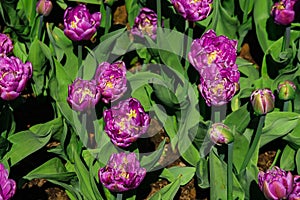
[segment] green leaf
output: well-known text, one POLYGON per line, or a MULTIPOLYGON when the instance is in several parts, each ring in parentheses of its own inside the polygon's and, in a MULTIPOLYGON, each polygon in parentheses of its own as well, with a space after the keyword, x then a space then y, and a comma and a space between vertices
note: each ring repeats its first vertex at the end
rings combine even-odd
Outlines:
POLYGON ((165 186, 160 190, 156 192, 153 196, 151 196, 149 200, 167 200, 174 199, 175 196, 180 187, 180 182, 181 176, 177 177, 175 181, 165 186))
POLYGON ((128 20, 130 27, 132 27, 134 23, 134 21, 136 17, 140 11, 140 8, 137 2, 139 1, 135 0, 125 0, 125 4, 128 15, 128 20))
POLYGON ((284 136, 290 132, 296 127, 299 122, 299 118, 300 116, 298 113, 290 112, 280 112, 275 111, 271 112, 266 115, 265 125, 262 132, 261 139, 261 144, 259 145, 263 146, 268 143, 277 138, 284 136))
POLYGON ((154 169, 158 163, 158 162, 162 155, 164 151, 165 144, 165 140, 163 140, 159 145, 156 150, 148 155, 144 155, 141 159, 140 163, 141 167, 146 168, 146 169, 148 172, 154 169))
POLYGON ((295 168, 295 159, 296 151, 288 145, 286 145, 282 153, 280 160, 280 168, 281 168, 287 171, 293 171, 295 168))
POLYGON ((289 145, 295 149, 299 149, 300 147, 300 120, 297 125, 295 127, 292 132, 288 134, 284 137, 282 138, 289 143, 289 145))
POLYGON ((62 162, 58 157, 54 158, 53 158, 43 164, 30 172, 25 176, 23 177, 26 179, 31 180, 35 178, 41 178, 49 180, 49 179, 59 181, 68 181, 72 179, 75 175, 75 173, 73 172, 68 172, 62 162))
POLYGON ((163 172, 161 173, 160 177, 163 178, 167 179, 169 182, 173 182, 176 181, 177 177, 180 177, 180 184, 181 186, 185 185, 194 177, 196 169, 195 167, 187 167, 173 166, 175 167, 168 168, 164 168, 163 172))
POLYGON ((209 171, 208 160, 205 158, 200 158, 200 159, 196 167, 196 173, 198 185, 201 188, 208 188, 209 186, 209 171))
POLYGON ((297 173, 300 174, 300 149, 298 149, 296 155, 295 160, 297 169, 297 173))
POLYGON ((250 113, 247 108, 248 107, 248 103, 247 103, 241 107, 237 110, 229 114, 226 118, 224 122, 224 124, 225 124, 232 128, 235 127, 235 130, 239 133, 243 133, 247 127, 250 122, 251 118, 250 113))
POLYGON ((26 47, 24 43, 17 41, 14 42, 13 54, 24 62, 27 60, 28 55, 26 51, 26 47))

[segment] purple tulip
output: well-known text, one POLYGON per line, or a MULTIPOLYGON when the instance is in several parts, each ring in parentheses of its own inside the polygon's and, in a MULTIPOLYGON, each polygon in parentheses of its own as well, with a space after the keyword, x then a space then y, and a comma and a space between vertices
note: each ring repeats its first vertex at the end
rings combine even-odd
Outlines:
POLYGON ((229 127, 222 123, 214 123, 208 131, 210 138, 212 142, 218 145, 227 144, 233 142, 234 139, 233 134, 229 127))
POLYGON ((7 200, 11 199, 14 195, 16 191, 16 182, 12 179, 8 179, 8 171, 1 162, 0 165, 0 199, 3 200, 7 200))
POLYGON ((144 178, 146 174, 146 169, 140 167, 140 163, 136 157, 135 153, 131 153, 127 154, 123 152, 115 154, 112 154, 106 166, 100 169, 98 174, 99 178, 103 185, 111 191, 116 192, 122 192, 133 189, 137 188, 140 184, 144 178))
POLYGON ((149 126, 150 122, 150 116, 146 113, 138 100, 134 98, 130 98, 119 102, 119 104, 109 109, 104 111, 104 120, 106 123, 105 127, 105 131, 111 139, 114 144, 121 147, 127 147, 129 146, 138 139, 138 137, 146 132, 149 126))
POLYGON ((12 52, 13 48, 13 45, 11 39, 5 34, 0 33, 0 55, 1 57, 5 56, 9 53, 12 52))
POLYGON ((109 62, 104 62, 99 65, 96 71, 95 80, 97 81, 97 85, 100 91, 102 101, 106 103, 112 102, 118 99, 125 93, 127 89, 126 85, 127 81, 126 76, 126 67, 124 62, 120 61, 119 61, 112 64, 107 63, 109 62))
POLYGON ((294 5, 296 2, 296 0, 283 0, 279 2, 276 2, 273 6, 271 10, 271 14, 274 18, 275 23, 282 25, 288 25, 292 22, 294 21, 295 13, 295 12, 293 9, 294 5))
POLYGON ((283 170, 276 166, 271 169, 270 169, 265 172, 260 171, 258 175, 258 183, 259 187, 262 191, 267 199, 272 200, 286 199, 293 189, 293 175, 289 172, 287 172, 283 170))
POLYGON ((95 107, 95 105, 99 102, 100 98, 100 93, 97 88, 96 81, 94 80, 82 80, 81 78, 77 78, 68 88, 68 94, 67 101, 72 109, 74 110, 84 112, 82 111, 87 111, 95 107))
MULTIPOLYGON (((236 63, 237 51, 237 40, 231 40, 225 36, 217 36, 214 30, 208 30, 200 39, 196 39, 192 42, 191 49, 188 56, 190 62, 200 74, 204 79, 208 79, 214 78, 211 74, 214 74, 216 70, 221 71, 230 68, 233 74, 239 73, 236 63)), ((231 80, 236 82, 238 80, 231 80)))
POLYGON ((51 0, 39 0, 36 5, 36 12, 41 15, 46 16, 48 16, 52 10, 53 7, 52 2, 51 0))
POLYGON ((101 14, 100 12, 96 12, 92 14, 91 15, 89 11, 84 4, 80 4, 75 7, 76 8, 68 7, 66 10, 64 14, 64 25, 65 27, 64 32, 67 37, 74 41, 90 40, 91 37, 96 33, 97 29, 100 25, 101 18, 101 14))
POLYGON ((255 113, 259 115, 263 115, 268 113, 269 112, 273 111, 275 102, 275 97, 271 90, 267 88, 263 89, 258 89, 252 92, 251 97, 250 95, 250 100, 255 113))
POLYGON ((30 62, 22 63, 22 62, 19 58, 11 56, 12 57, 0 57, 0 97, 5 100, 13 100, 17 98, 25 88, 26 85, 29 79, 31 78, 32 74, 32 65, 30 62))
POLYGON ((190 21, 199 21, 207 18, 210 13, 211 13, 213 0, 203 0, 199 1, 191 0, 171 0, 171 1, 177 12, 181 15, 186 19, 190 21))
POLYGON ((223 78, 220 76, 215 76, 216 80, 210 81, 212 80, 205 80, 202 78, 200 79, 200 83, 198 87, 199 91, 200 91, 202 96, 205 100, 207 105, 209 106, 213 105, 216 106, 220 106, 225 104, 228 103, 239 89, 239 84, 236 82, 232 82, 228 80, 230 79, 223 78))
POLYGON ((294 180, 293 189, 289 196, 288 200, 300 200, 300 177, 299 175, 295 175, 297 176, 294 176, 294 180))
POLYGON ((139 37, 144 37, 144 35, 147 35, 153 39, 156 39, 157 23, 157 14, 152 10, 148 8, 142 8, 140 11, 140 12, 136 18, 132 29, 131 28, 131 33, 134 35, 141 36, 139 37))

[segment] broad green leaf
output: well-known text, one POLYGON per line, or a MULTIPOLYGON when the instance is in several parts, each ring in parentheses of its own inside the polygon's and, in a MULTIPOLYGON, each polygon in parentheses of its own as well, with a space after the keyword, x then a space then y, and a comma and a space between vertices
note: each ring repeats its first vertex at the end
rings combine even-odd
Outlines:
POLYGON ((25 176, 23 178, 30 180, 34 179, 35 178, 41 178, 49 180, 49 179, 59 181, 67 181, 71 179, 75 176, 75 173, 73 172, 68 172, 62 162, 58 157, 54 157, 56 158, 53 158, 43 164, 30 172, 25 176))
POLYGON ((200 158, 200 159, 196 167, 196 173, 198 185, 201 188, 208 188, 209 186, 209 171, 208 160, 205 158, 200 158))
POLYGON ((287 171, 293 171, 295 168, 295 159, 296 151, 288 145, 286 145, 284 149, 280 158, 280 168, 281 168, 287 171))
POLYGON ((165 186, 160 190, 156 192, 153 196, 151 196, 149 200, 169 200, 174 199, 175 196, 180 187, 180 182, 181 176, 177 177, 175 181, 165 186))
POLYGON ((268 143, 280 137, 284 136, 294 129, 297 125, 299 122, 300 115, 298 113, 288 112, 280 112, 274 111, 272 112, 267 114, 266 117, 265 124, 262 132, 261 139, 261 146, 263 146, 268 143))
POLYGON ((163 140, 159 145, 155 151, 147 155, 143 155, 140 162, 141 167, 146 168, 147 172, 152 171, 157 166, 158 162, 162 155, 164 151, 165 144, 165 140, 163 140))
POLYGON ((27 60, 28 55, 26 51, 26 47, 24 43, 17 41, 14 42, 13 54, 24 62, 27 60))
POLYGON ((125 4, 128 15, 128 20, 130 27, 132 27, 134 23, 134 21, 136 17, 140 11, 140 8, 137 0, 125 0, 125 4))
POLYGON ((296 149, 300 148, 300 121, 298 121, 298 124, 297 124, 292 132, 288 134, 284 137, 282 138, 285 140, 289 143, 289 145, 295 149, 296 149))
POLYGON ((180 177, 180 184, 181 186, 185 185, 194 177, 196 169, 195 167, 189 167, 173 166, 175 167, 168 168, 164 168, 164 169, 160 176, 161 178, 165 178, 166 179, 170 182, 173 182, 178 178, 176 177, 180 177))

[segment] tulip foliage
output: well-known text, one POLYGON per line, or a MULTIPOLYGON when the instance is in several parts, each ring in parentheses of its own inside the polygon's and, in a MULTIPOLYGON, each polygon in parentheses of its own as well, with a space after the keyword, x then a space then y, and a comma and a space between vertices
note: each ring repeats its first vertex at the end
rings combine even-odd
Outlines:
POLYGON ((21 191, 23 182, 39 178, 63 188, 70 199, 88 200, 97 199, 176 199, 181 188, 193 180, 197 191, 209 191, 208 199, 300 199, 300 56, 300 0, 274 0, 226 0, 159 0, 155 1, 119 0, 110 1, 88 0, 39 0, 34 3, 30 0, 0 1, 0 122, 0 199, 12 199, 21 191), (258 166, 258 158, 267 148, 277 152, 269 169, 263 171, 258 166), (152 183, 162 179, 167 180, 168 184, 151 195, 147 192, 152 183), (35 165, 26 165, 32 157, 43 152, 43 159, 35 165), (126 10, 125 20, 117 21, 116 12, 120 8, 126 10), (251 59, 244 54, 245 44, 250 44, 251 59), (153 138, 163 133, 164 138, 153 146, 153 138), (185 164, 178 166, 173 165, 179 158, 185 164), (41 113, 31 119, 26 119, 33 113, 41 113), (28 108, 28 104, 33 101, 35 106, 28 108))

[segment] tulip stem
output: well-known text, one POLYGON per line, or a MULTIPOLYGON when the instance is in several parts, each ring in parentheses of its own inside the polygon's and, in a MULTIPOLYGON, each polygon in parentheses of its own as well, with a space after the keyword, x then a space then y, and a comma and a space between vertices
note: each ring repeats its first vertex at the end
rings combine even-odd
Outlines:
POLYGON ((118 193, 117 196, 117 200, 122 200, 123 194, 122 193, 118 193))
POLYGON ((160 27, 161 27, 161 20, 162 22, 161 15, 161 0, 157 0, 156 2, 157 10, 157 19, 158 21, 157 26, 160 27))
POLYGON ((42 15, 40 15, 39 19, 40 19, 39 23, 38 34, 38 39, 41 40, 41 35, 43 23, 43 20, 44 16, 42 15))
POLYGON ((78 71, 80 69, 82 62, 82 44, 79 44, 78 47, 78 71))
POLYGON ((261 135, 263 126, 265 121, 265 115, 261 115, 259 121, 256 131, 254 134, 254 138, 249 150, 247 153, 245 158, 241 167, 241 169, 240 171, 244 170, 247 166, 257 146, 261 135))
POLYGON ((283 111, 289 111, 290 105, 291 100, 290 102, 290 100, 286 100, 285 102, 284 100, 283 111))
POLYGON ((270 167, 268 168, 271 169, 275 166, 280 154, 281 154, 281 150, 279 148, 276 153, 275 157, 270 167))
POLYGON ((287 26, 285 30, 285 33, 282 47, 282 51, 286 51, 289 47, 290 43, 290 37, 291 27, 289 26, 287 26))
POLYGON ((109 29, 111 25, 111 7, 108 5, 106 5, 105 10, 106 8, 106 13, 105 28, 105 33, 106 35, 109 31, 109 29))
POLYGON ((232 142, 228 144, 228 155, 227 172, 227 200, 232 200, 233 198, 233 176, 232 172, 233 166, 233 149, 234 143, 232 142))
POLYGON ((188 21, 186 22, 188 25, 187 24, 188 28, 187 27, 188 31, 187 41, 186 48, 186 59, 185 57, 186 61, 185 66, 187 72, 190 62, 189 64, 188 54, 189 50, 190 50, 193 37, 193 22, 188 21))

